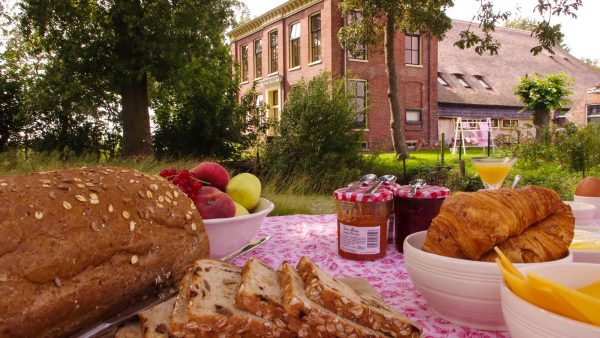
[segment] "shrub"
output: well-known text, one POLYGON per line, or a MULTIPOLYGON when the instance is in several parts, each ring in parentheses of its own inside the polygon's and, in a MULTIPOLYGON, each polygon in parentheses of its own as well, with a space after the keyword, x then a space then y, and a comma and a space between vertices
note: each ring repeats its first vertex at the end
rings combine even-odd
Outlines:
POLYGON ((264 163, 267 177, 271 179, 278 191, 289 190, 291 182, 303 182, 302 186, 296 185, 292 188, 297 192, 329 192, 360 175, 361 151, 359 142, 362 138, 362 134, 354 128, 356 114, 351 104, 350 98, 346 92, 343 79, 332 79, 328 73, 323 73, 307 83, 303 81, 292 89, 281 116, 280 125, 275 129, 280 133, 266 146, 266 154, 264 163))

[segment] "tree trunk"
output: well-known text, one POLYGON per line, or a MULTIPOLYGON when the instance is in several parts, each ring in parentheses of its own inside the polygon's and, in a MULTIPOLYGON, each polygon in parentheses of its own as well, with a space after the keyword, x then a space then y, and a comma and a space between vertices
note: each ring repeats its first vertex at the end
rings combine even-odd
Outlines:
POLYGON ((144 51, 143 47, 144 35, 141 23, 143 16, 140 0, 128 0, 115 3, 113 7, 112 19, 117 38, 116 49, 122 71, 120 78, 121 105, 122 107, 121 118, 123 125, 123 152, 124 156, 148 155, 153 153, 152 141, 150 129, 150 122, 148 110, 147 74, 144 70, 144 51))
POLYGON ((544 133, 545 129, 549 127, 550 123, 550 112, 544 110, 539 108, 537 108, 534 112, 533 118, 533 122, 536 130, 536 141, 541 141, 544 133))
POLYGON ((396 71, 394 43, 395 31, 394 23, 395 19, 393 14, 389 13, 386 16, 385 29, 384 50, 386 62, 386 71, 388 78, 388 96, 391 113, 391 133, 394 150, 398 158, 404 160, 408 157, 408 149, 404 135, 404 124, 403 115, 400 106, 398 83, 396 71))
POLYGON ((141 79, 122 78, 121 83, 121 94, 124 153, 125 156, 145 155, 153 154, 153 150, 150 129, 150 122, 148 110, 147 77, 145 73, 141 79))

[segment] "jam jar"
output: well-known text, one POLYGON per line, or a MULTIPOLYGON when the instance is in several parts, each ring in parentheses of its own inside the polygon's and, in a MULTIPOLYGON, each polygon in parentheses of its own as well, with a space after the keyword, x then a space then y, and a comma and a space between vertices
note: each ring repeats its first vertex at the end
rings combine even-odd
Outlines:
POLYGON ((388 235, 388 228, 394 226, 393 217, 394 213, 393 206, 393 191, 382 187, 371 194, 365 194, 371 186, 360 186, 362 187, 342 188, 334 192, 337 208, 338 253, 341 257, 353 260, 374 260, 384 257, 387 249, 388 235))
POLYGON ((427 185, 418 189, 411 194, 413 186, 407 185, 403 185, 394 190, 395 228, 395 241, 398 251, 402 252, 404 239, 409 235, 416 232, 427 230, 432 221, 437 215, 443 202, 450 194, 450 190, 444 187, 427 185))

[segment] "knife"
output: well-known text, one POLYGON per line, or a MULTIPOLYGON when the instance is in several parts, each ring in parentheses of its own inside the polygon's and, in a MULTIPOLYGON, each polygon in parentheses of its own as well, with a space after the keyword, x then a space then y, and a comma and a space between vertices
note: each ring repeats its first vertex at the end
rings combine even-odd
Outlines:
MULTIPOLYGON (((73 338, 95 338, 107 336, 108 334, 117 329, 119 325, 130 319, 139 313, 171 298, 177 296, 178 292, 179 291, 170 289, 171 291, 151 296, 110 318, 90 329, 83 331, 71 336, 73 338)), ((256 240, 249 243, 245 246, 234 252, 221 258, 220 261, 229 262, 253 250, 271 239, 273 236, 267 236, 256 240)))

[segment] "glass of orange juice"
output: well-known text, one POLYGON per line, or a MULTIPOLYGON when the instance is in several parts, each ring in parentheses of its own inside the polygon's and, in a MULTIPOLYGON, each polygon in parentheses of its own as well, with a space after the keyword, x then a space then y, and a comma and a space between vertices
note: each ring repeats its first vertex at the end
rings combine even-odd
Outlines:
POLYGON ((510 171, 517 159, 510 157, 472 157, 470 159, 481 179, 486 189, 490 190, 497 189, 501 187, 509 171, 510 171))

